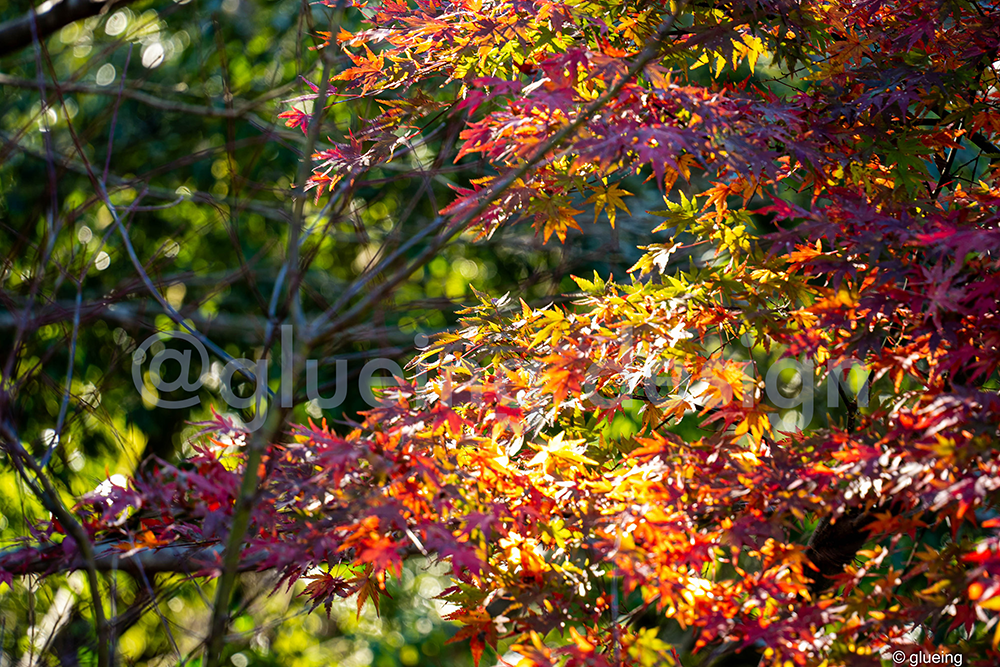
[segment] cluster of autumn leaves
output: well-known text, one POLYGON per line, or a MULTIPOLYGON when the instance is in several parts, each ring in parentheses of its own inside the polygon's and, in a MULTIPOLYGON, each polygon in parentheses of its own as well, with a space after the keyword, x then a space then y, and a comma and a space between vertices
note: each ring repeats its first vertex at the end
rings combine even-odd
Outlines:
MULTIPOLYGON (((936 642, 990 662, 1000 636, 995 521, 998 332, 997 197, 989 155, 963 173, 956 160, 964 136, 996 136, 993 62, 999 37, 990 6, 919 2, 678 4, 594 2, 393 3, 375 9, 369 30, 336 38, 355 63, 339 76, 346 94, 396 91, 411 102, 409 117, 397 100, 371 125, 385 132, 449 107, 466 115, 459 156, 484 156, 500 175, 476 181, 442 212, 458 214, 488 195, 493 205, 471 225, 480 237, 523 219, 563 242, 589 205, 612 224, 631 211, 621 178, 645 173, 669 196, 659 230, 671 230, 672 241, 648 245, 630 286, 578 279, 582 293, 571 308, 535 308, 483 297, 459 334, 442 337, 420 361, 439 381, 376 412, 369 428, 421 438, 438 467, 466 478, 437 520, 473 552, 449 555, 459 583, 450 595, 476 655, 503 636, 520 638, 515 650, 532 664, 667 663, 682 659, 676 650, 756 647, 767 662, 877 664, 882 648, 936 642), (746 333, 762 345, 825 363, 858 358, 868 368, 869 407, 842 392, 850 414, 839 421, 823 415, 804 431, 779 432, 758 386, 765 371, 732 350, 746 333), (868 511, 869 546, 823 591, 805 545, 811 528, 844 512, 868 511), (677 21, 654 61, 527 175, 496 194, 491 188, 615 83, 665 20, 677 21), (659 372, 706 380, 695 391, 679 382, 647 404, 639 434, 611 443, 608 426, 659 372), (693 632, 690 644, 671 645, 627 622, 648 606, 693 632), (712 434, 687 442, 663 430, 694 411, 712 434), (683 272, 684 241, 712 243, 716 261, 683 272)), ((354 165, 317 179, 351 178, 354 165)))
MULTIPOLYGON (((626 176, 647 175, 667 196, 661 227, 672 239, 649 244, 628 285, 581 278, 573 305, 533 308, 515 299, 479 295, 458 332, 441 336, 414 361, 430 380, 397 388, 349 434, 310 424, 271 446, 244 557, 308 583, 303 592, 317 607, 351 595, 376 606, 403 559, 420 555, 450 562, 455 585, 444 593, 478 664, 486 648, 511 650, 527 665, 688 664, 685 657, 739 649, 759 652, 766 664, 880 664, 880 652, 915 643, 995 664, 1000 633, 1000 519, 997 515, 1000 333, 1000 195, 988 154, 961 168, 955 154, 1000 134, 993 63, 1000 38, 992 5, 953 2, 707 3, 422 0, 382 3, 368 12, 369 29, 335 35, 327 48, 349 52, 353 66, 335 75, 339 95, 373 96, 385 112, 316 157, 317 194, 391 159, 396 147, 417 139, 427 119, 458 118, 463 125, 459 158, 483 155, 496 172, 461 189, 441 213, 458 215, 489 195, 493 203, 468 226, 479 237, 524 219, 563 242, 582 216, 630 216, 626 176), (761 358, 781 352, 817 361, 861 360, 868 370, 869 405, 843 390, 847 411, 787 430, 763 395, 761 358), (848 512, 867 512, 866 545, 823 588, 806 545, 818 520, 833 521, 848 512), (495 185, 627 73, 628 64, 667 20, 674 24, 654 61, 527 174, 499 192, 495 185), (715 259, 697 267, 677 261, 688 243, 710 243, 715 259), (635 401, 646 401, 632 435, 610 436, 635 401), (669 637, 633 622, 653 609, 676 631, 669 637), (694 417, 701 437, 680 437, 670 428, 694 417), (651 398, 645 389, 673 373, 675 381, 651 398)), ((177 467, 166 465, 94 504, 88 528, 98 540, 120 539, 139 548, 219 541, 239 485, 239 469, 223 462, 240 451, 217 443, 177 467)), ((205 437, 240 436, 221 418, 205 437)), ((308 115, 290 110, 288 125, 307 127, 308 115)))

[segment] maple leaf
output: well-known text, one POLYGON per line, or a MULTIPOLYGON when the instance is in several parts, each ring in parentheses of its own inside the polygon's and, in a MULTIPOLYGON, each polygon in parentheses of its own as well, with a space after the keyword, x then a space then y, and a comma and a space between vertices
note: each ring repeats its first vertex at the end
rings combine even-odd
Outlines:
POLYGON ((671 192, 679 176, 683 176, 686 181, 690 181, 691 175, 691 169, 698 166, 697 156, 687 153, 676 159, 676 168, 668 166, 665 168, 663 178, 664 192, 669 193, 671 192))
POLYGON ((739 436, 749 433, 754 441, 755 448, 759 447, 765 432, 771 432, 772 428, 768 413, 773 411, 772 407, 762 404, 757 404, 745 412, 742 420, 738 422, 734 431, 734 435, 739 436))
POLYGON ((616 212, 616 208, 620 208, 631 216, 630 212, 622 199, 623 195, 627 196, 633 194, 625 190, 619 188, 617 183, 613 183, 609 185, 605 184, 603 188, 599 187, 595 193, 583 202, 595 204, 595 209, 594 222, 596 223, 602 210, 606 210, 611 227, 615 228, 616 212))
POLYGON ((278 114, 279 118, 285 119, 285 126, 291 128, 300 128, 304 134, 308 134, 308 127, 310 122, 311 116, 303 111, 296 108, 278 114))
POLYGON ((137 550, 142 549, 150 549, 168 545, 170 542, 159 537, 152 530, 145 530, 138 534, 133 541, 124 543, 117 545, 118 549, 129 553, 133 553, 137 550))
POLYGON ((560 206, 556 205, 547 207, 535 214, 535 225, 536 229, 541 226, 543 234, 543 239, 546 243, 554 232, 560 242, 565 242, 567 230, 571 228, 582 231, 574 217, 583 212, 567 206, 560 206))
POLYGON ((712 359, 703 366, 698 377, 706 383, 705 388, 694 397, 700 400, 706 412, 720 405, 727 405, 732 402, 742 400, 746 378, 745 372, 742 364, 734 361, 725 361, 712 359))
POLYGON ((357 618, 359 618, 366 602, 371 601, 377 616, 380 615, 380 604, 382 596, 391 597, 385 589, 384 580, 370 576, 372 570, 370 566, 366 566, 364 574, 350 580, 351 591, 357 593, 357 618))
POLYGON ((580 453, 587 448, 581 446, 586 442, 582 440, 564 440, 565 430, 552 437, 545 445, 528 444, 539 451, 526 465, 530 467, 539 466, 548 474, 561 462, 567 463, 571 466, 592 465, 597 465, 597 462, 580 453))
MULTIPOLYGON (((552 354, 542 358, 546 366, 539 377, 543 380, 543 391, 551 393, 556 404, 560 403, 569 395, 578 393, 583 383, 586 379, 584 366, 581 360, 559 354, 552 354)), ((554 343, 558 341, 559 334, 553 322, 554 343)))
POLYGON ((314 610, 320 604, 324 605, 328 619, 332 610, 332 604, 334 597, 348 597, 354 590, 354 586, 342 577, 332 575, 326 572, 316 574, 303 577, 309 582, 300 594, 309 598, 314 610))
POLYGON ((449 644, 468 639, 469 641, 475 667, 479 666, 486 645, 496 650, 498 638, 495 624, 485 608, 477 608, 470 610, 460 610, 446 616, 446 620, 462 623, 463 627, 451 638, 445 643, 449 644))
POLYGON ((397 577, 402 577, 402 560, 399 553, 399 544, 389 536, 382 535, 360 541, 356 547, 357 552, 356 560, 371 565, 376 572, 382 572, 391 568, 396 571, 397 577))
POLYGON ((428 533, 425 543, 427 549, 437 554, 442 559, 449 558, 454 572, 460 572, 467 570, 474 575, 479 576, 488 565, 479 550, 474 543, 439 526, 432 526, 427 529, 428 533))
POLYGON ((454 437, 460 437, 465 426, 473 426, 470 422, 462 417, 453 409, 447 405, 443 402, 437 402, 432 410, 432 424, 436 427, 444 424, 447 432, 454 437))
POLYGON ((899 184, 911 195, 930 178, 925 155, 932 153, 918 138, 905 138, 899 140, 890 148, 885 151, 885 157, 888 163, 893 165, 892 172, 899 184))

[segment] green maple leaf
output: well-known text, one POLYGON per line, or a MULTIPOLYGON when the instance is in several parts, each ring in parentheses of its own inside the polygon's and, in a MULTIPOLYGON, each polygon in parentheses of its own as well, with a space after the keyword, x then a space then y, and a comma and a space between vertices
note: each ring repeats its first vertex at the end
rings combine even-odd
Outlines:
POLYGON ((892 166, 892 171, 897 183, 897 187, 902 187, 911 195, 930 178, 927 167, 927 155, 933 152, 917 138, 912 137, 899 140, 896 146, 885 152, 885 158, 892 166))

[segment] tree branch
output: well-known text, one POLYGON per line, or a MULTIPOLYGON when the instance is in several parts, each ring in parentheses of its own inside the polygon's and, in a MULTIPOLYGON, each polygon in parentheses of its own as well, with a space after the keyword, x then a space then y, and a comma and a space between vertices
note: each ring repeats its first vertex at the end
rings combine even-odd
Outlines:
POLYGON ((33 41, 31 24, 35 20, 39 39, 43 39, 67 25, 81 19, 106 13, 125 5, 129 4, 135 0, 48 0, 19 18, 10 20, 0 25, 0 57, 14 53, 30 45, 33 41))
MULTIPOLYGON (((121 90, 113 87, 106 87, 62 81, 46 81, 47 84, 66 92, 95 95, 123 97, 162 111, 225 119, 242 117, 249 114, 251 110, 264 104, 269 101, 286 93, 299 82, 292 82, 252 100, 243 102, 231 108, 218 108, 210 106, 193 104, 166 99, 162 99, 128 87, 121 90)), ((7 85, 17 88, 37 90, 38 85, 36 81, 0 74, 0 85, 7 85)))
MULTIPOLYGON (((222 563, 223 544, 189 544, 173 545, 157 549, 141 548, 129 551, 127 542, 107 542, 95 545, 93 563, 96 571, 109 572, 113 569, 136 576, 164 573, 190 574, 206 570, 218 569, 222 563)), ((42 549, 27 547, 0 552, 0 567, 13 575, 48 574, 54 571, 67 572, 87 569, 87 564, 81 553, 66 561, 64 548, 60 545, 42 549)), ((237 565, 240 572, 255 569, 267 554, 262 552, 253 556, 242 558, 237 565)))

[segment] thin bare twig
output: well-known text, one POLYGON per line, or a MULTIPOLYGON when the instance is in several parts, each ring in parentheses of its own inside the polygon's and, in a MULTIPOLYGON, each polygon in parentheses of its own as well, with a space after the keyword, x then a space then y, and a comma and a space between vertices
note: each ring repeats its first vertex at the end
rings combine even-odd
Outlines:
MULTIPOLYGON (((249 527, 254 500, 258 492, 260 463, 268 442, 280 429, 291 406, 282 401, 278 410, 269 409, 266 428, 255 432, 248 443, 244 471, 223 559, 223 568, 217 586, 209 636, 206 641, 205 658, 206 667, 217 667, 221 662, 226 630, 229 620, 229 603, 236 580, 242 542, 249 527)), ((307 141, 297 177, 296 188, 297 195, 290 230, 285 263, 281 272, 289 274, 286 307, 291 306, 293 321, 297 324, 303 321, 299 296, 300 279, 298 264, 301 227, 305 201, 305 186, 311 170, 312 153, 319 137, 319 131, 326 106, 332 59, 324 49, 320 92, 315 104, 309 128, 307 141)), ((305 352, 293 353, 292 378, 297 375, 297 370, 304 365, 305 352)), ((275 294, 281 289, 276 282, 275 294)), ((281 354, 288 355, 284 347, 281 354)), ((289 379, 283 376, 282 383, 289 379)))
MULTIPOLYGON (((152 601, 152 606, 162 625, 173 650, 180 661, 179 667, 183 667, 186 663, 166 619, 161 612, 149 578, 143 565, 141 559, 135 561, 136 567, 147 589, 150 593, 152 601)), ((119 560, 116 558, 116 565, 119 560)))
POLYGON ((131 60, 133 46, 130 42, 123 69, 118 94, 115 101, 109 132, 108 145, 104 169, 102 173, 102 181, 106 182, 110 166, 117 120, 125 85, 128 68, 131 60))
MULTIPOLYGON (((238 118, 246 116, 249 112, 269 101, 284 95, 294 88, 297 82, 291 82, 271 90, 257 98, 228 108, 219 108, 164 99, 127 87, 122 89, 120 96, 161 111, 213 118, 238 118)), ((62 81, 47 82, 54 87, 58 86, 63 92, 95 95, 116 96, 120 93, 113 88, 62 81)), ((0 84, 18 88, 36 88, 37 84, 29 80, 0 73, 0 84)))
POLYGON ((72 384, 80 321, 80 312, 82 304, 82 281, 79 281, 74 310, 73 323, 64 393, 61 403, 54 434, 40 465, 43 470, 48 464, 61 439, 67 410, 72 391, 72 384))

